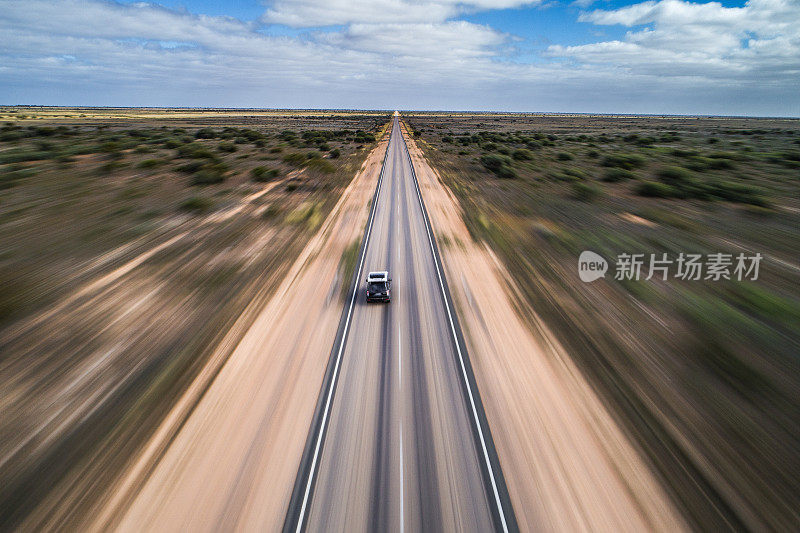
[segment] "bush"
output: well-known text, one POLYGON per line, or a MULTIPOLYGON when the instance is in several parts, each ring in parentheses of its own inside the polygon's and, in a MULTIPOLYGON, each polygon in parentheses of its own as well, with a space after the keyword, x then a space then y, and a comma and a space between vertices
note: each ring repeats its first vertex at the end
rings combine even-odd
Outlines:
POLYGON ((646 161, 644 157, 634 154, 613 154, 605 157, 601 162, 602 166, 609 167, 615 167, 630 170, 643 167, 645 165, 646 161))
POLYGON ((9 168, 5 169, 0 175, 0 190, 7 189, 13 187, 18 181, 35 175, 35 170, 16 165, 13 165, 9 168))
POLYGON ((585 155, 590 158, 594 158, 592 159, 599 157, 599 152, 596 150, 591 150, 585 155))
POLYGON ((624 169, 620 168, 612 168, 607 170, 602 180, 606 182, 616 182, 625 181, 636 177, 634 173, 629 170, 624 169))
POLYGON ((330 151, 330 158, 332 159, 336 159, 340 157, 341 153, 339 149, 334 149, 330 151))
POLYGON ((205 213, 213 207, 213 201, 207 198, 194 196, 181 203, 180 208, 181 210, 196 213, 205 213))
POLYGON ((676 191, 673 186, 664 183, 649 181, 643 181, 636 189, 637 194, 647 197, 668 198, 674 197, 676 195, 676 191))
POLYGON ((520 161, 533 159, 533 155, 529 150, 525 149, 518 149, 513 152, 513 158, 520 161))
POLYGON ((735 168, 735 164, 731 160, 727 159, 710 159, 708 163, 708 167, 712 169, 720 170, 725 169, 731 169, 735 168))
POLYGON ((295 152, 286 155, 283 159, 288 164, 299 167, 305 165, 308 159, 303 153, 295 152))
POLYGON ((217 162, 215 163, 207 163, 203 165, 192 174, 191 185, 198 186, 216 184, 223 182, 225 179, 225 174, 229 168, 223 162, 217 162))
POLYGON ((144 169, 149 169, 157 167, 162 165, 166 162, 161 159, 147 159, 142 161, 138 165, 138 167, 144 169))
POLYGON ((517 175, 513 168, 510 167, 511 159, 506 156, 489 154, 481 156, 480 160, 484 167, 491 171, 500 178, 509 179, 516 178, 517 175))
POLYGON ((197 143, 189 143, 179 147, 177 151, 179 157, 190 159, 207 159, 216 160, 217 156, 215 155, 204 146, 197 143))
POLYGON ((572 186, 573 196, 578 200, 586 202, 592 202, 600 195, 601 191, 597 185, 581 181, 573 182, 572 186))
POLYGON ((263 167, 265 166, 260 166, 252 169, 251 172, 251 176, 254 181, 261 182, 267 182, 276 179, 279 175, 278 169, 263 167))
POLYGON ((767 200, 763 197, 760 189, 749 185, 722 181, 718 181, 707 185, 708 193, 723 200, 753 205, 760 207, 769 207, 767 200))
POLYGON ((696 150, 692 150, 675 148, 670 151, 673 156, 681 158, 687 158, 694 157, 698 156, 698 152, 696 150))
POLYGON ((193 175, 192 178, 191 184, 195 186, 199 186, 217 184, 223 182, 225 179, 224 173, 212 167, 204 167, 193 175))
POLYGON ((236 152, 238 149, 236 145, 232 143, 228 142, 222 142, 218 145, 217 149, 222 152, 231 153, 236 152))
POLYGON ((26 135, 20 131, 5 131, 0 134, 0 141, 6 142, 15 141, 23 138, 26 135))
POLYGON ((217 133, 213 129, 209 128, 203 128, 198 130, 195 134, 195 138, 200 139, 212 139, 217 137, 217 133))
POLYGON ((336 167, 327 160, 320 158, 314 158, 309 160, 307 166, 310 169, 318 171, 326 174, 333 173, 336 167))
POLYGON ((559 152, 557 155, 557 159, 560 161, 569 161, 573 160, 573 156, 571 154, 564 152, 559 152))
POLYGON ((658 177, 660 181, 672 185, 689 183, 693 181, 693 174, 689 171, 681 167, 668 167, 661 169, 658 173, 658 177))
POLYGON ((200 170, 205 164, 204 162, 200 161, 191 161, 187 163, 176 168, 179 172, 190 173, 194 173, 200 170))

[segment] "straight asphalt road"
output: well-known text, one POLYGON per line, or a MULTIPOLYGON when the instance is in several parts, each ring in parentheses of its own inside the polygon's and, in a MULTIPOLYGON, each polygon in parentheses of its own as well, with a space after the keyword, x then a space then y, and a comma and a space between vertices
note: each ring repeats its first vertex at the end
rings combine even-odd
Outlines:
POLYGON ((287 519, 287 529, 305 529, 309 531, 484 531, 516 529, 496 460, 474 383, 468 385, 469 363, 463 346, 457 339, 452 308, 448 309, 441 270, 437 264, 400 125, 395 117, 363 260, 354 302, 350 310, 347 331, 339 351, 334 345, 332 363, 339 355, 333 394, 321 390, 317 432, 312 428, 305 458, 306 472, 301 468, 287 519), (393 280, 391 304, 365 303, 365 282, 367 271, 388 270, 393 280))

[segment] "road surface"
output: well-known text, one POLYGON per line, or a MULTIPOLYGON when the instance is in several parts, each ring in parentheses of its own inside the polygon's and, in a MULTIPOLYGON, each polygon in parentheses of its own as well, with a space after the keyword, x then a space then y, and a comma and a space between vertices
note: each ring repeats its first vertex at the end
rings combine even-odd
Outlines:
POLYGON ((324 384, 290 507, 285 529, 316 531, 479 531, 515 529, 513 512, 507 502, 502 475, 494 457, 491 437, 482 419, 482 409, 474 383, 466 384, 471 373, 463 344, 458 340, 456 318, 446 304, 441 266, 436 262, 407 151, 398 122, 395 118, 366 242, 357 289, 353 303, 346 302, 340 335, 332 351, 328 382, 334 383, 333 392, 324 384), (364 277, 372 270, 388 270, 393 279, 391 304, 366 304, 364 297, 364 277))

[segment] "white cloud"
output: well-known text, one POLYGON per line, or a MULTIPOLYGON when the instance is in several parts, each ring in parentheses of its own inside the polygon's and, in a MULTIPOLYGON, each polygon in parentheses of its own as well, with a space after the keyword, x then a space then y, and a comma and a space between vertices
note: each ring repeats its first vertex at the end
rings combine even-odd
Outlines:
POLYGON ((695 76, 733 81, 763 80, 765 74, 773 81, 797 84, 800 71, 800 2, 789 0, 750 0, 741 8, 727 8, 716 2, 699 4, 677 0, 663 0, 659 2, 649 1, 609 11, 599 10, 582 14, 579 20, 600 25, 649 26, 637 31, 629 31, 623 41, 602 42, 576 46, 551 46, 547 53, 552 57, 568 57, 583 63, 628 68, 638 73, 672 77, 695 76))
POLYGON ((262 19, 268 23, 282 24, 294 27, 314 27, 340 25, 356 23, 422 23, 443 22, 465 12, 512 8, 537 4, 542 0, 311 0, 275 0, 262 19))
POLYGON ((380 24, 353 24, 342 32, 325 34, 322 38, 325 42, 347 49, 364 51, 418 59, 457 60, 480 57, 489 57, 494 54, 494 49, 506 41, 507 37, 491 28, 462 21, 451 21, 446 23, 380 24))

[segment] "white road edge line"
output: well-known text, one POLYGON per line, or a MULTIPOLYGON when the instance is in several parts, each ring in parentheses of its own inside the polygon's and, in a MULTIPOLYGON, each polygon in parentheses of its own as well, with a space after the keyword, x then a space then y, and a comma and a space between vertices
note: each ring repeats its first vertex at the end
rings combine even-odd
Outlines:
POLYGON ((496 504, 501 520, 504 532, 508 533, 508 529, 494 474, 487 450, 483 433, 473 397, 473 394, 469 383, 462 354, 455 329, 448 299, 444 287, 438 261, 436 255, 429 225, 420 192, 420 187, 413 166, 413 160, 411 159, 410 152, 401 131, 401 135, 412 170, 412 174, 415 180, 418 198, 422 212, 430 247, 434 261, 442 295, 444 299, 451 330, 455 343, 463 376, 467 389, 472 411, 478 431, 484 457, 490 477, 496 504))
MULTIPOLYGON (((400 529, 401 533, 404 531, 404 483, 403 478, 404 474, 403 457, 403 434, 402 413, 400 413, 399 421, 400 435, 399 448, 400 446, 400 529)), ((399 388, 402 389, 402 346, 401 329, 398 325, 398 374, 399 388)))
POLYGON ((377 192, 374 197, 366 235, 356 278, 356 286, 353 291, 339 348, 333 375, 329 387, 322 421, 315 449, 308 481, 306 487, 296 530, 297 533, 301 533, 311 487, 314 477, 322 439, 327 421, 333 391, 339 369, 342 354, 356 296, 370 236, 381 188, 391 138, 391 133, 386 152, 382 165, 377 188, 377 192))
POLYGON ((403 445, 403 433, 402 418, 401 416, 400 427, 400 497, 400 529, 401 533, 404 531, 404 480, 403 445))

